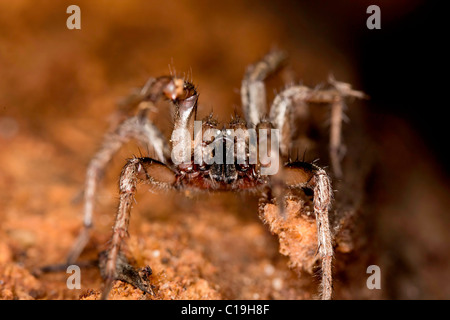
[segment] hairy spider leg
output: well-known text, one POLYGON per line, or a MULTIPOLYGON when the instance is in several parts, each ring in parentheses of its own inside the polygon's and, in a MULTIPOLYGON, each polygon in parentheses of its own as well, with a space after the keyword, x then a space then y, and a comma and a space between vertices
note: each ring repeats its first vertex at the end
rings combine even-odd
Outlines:
POLYGON ((168 99, 175 103, 183 100, 186 94, 183 80, 167 76, 164 76, 156 79, 151 78, 140 92, 140 100, 137 115, 127 119, 121 123, 113 132, 105 135, 101 147, 90 162, 87 169, 84 194, 83 227, 70 252, 67 258, 67 263, 71 264, 76 261, 90 239, 90 231, 93 225, 92 222, 97 185, 112 158, 125 143, 132 139, 134 139, 146 146, 152 147, 160 161, 164 163, 170 159, 170 149, 165 138, 158 128, 147 118, 147 114, 153 104, 162 98, 168 99))
POLYGON ((286 58, 286 54, 277 50, 272 50, 259 61, 254 64, 249 66, 246 71, 241 86, 241 101, 243 113, 248 126, 253 128, 261 121, 261 117, 266 114, 266 92, 264 82, 269 76, 279 69, 283 62, 286 58))
POLYGON ((128 160, 121 173, 119 184, 120 199, 109 248, 106 255, 104 265, 106 269, 102 272, 105 279, 105 284, 102 293, 101 299, 107 299, 110 291, 114 282, 119 276, 117 270, 122 246, 124 240, 128 235, 128 227, 130 219, 132 205, 134 201, 137 185, 140 182, 144 182, 161 189, 168 189, 173 188, 176 181, 176 173, 166 165, 153 159, 144 157, 145 158, 135 158, 128 160))
POLYGON ((329 222, 329 212, 331 208, 333 196, 333 192, 331 186, 331 180, 325 170, 313 164, 302 162, 296 162, 285 165, 285 182, 288 187, 294 189, 300 189, 307 188, 313 190, 313 199, 314 211, 317 227, 318 249, 322 264, 321 268, 322 272, 321 291, 320 289, 322 299, 327 300, 331 299, 332 293, 332 269, 333 247, 333 240, 329 222))
MULTIPOLYGON (((154 186, 167 189, 174 187, 176 180, 176 171, 172 168, 161 162, 148 158, 133 158, 127 162, 122 171, 119 183, 120 199, 110 244, 107 254, 104 273, 105 277, 105 286, 102 295, 102 299, 107 299, 114 281, 117 277, 117 270, 119 255, 123 240, 128 234, 128 226, 131 212, 131 208, 136 191, 137 182, 144 181, 154 186)), ((196 110, 198 95, 193 85, 183 80, 182 91, 170 97, 176 108, 173 133, 181 129, 187 129, 191 119, 196 110)))

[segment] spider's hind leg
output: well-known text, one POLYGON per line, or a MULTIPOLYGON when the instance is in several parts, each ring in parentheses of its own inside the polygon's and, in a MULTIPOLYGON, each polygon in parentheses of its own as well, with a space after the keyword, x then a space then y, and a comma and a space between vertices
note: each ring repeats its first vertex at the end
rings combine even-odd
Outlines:
POLYGON ((292 147, 294 135, 294 128, 293 124, 300 118, 307 118, 309 114, 309 104, 313 103, 317 104, 322 103, 331 104, 330 138, 329 149, 329 155, 334 176, 338 178, 342 177, 341 161, 344 153, 344 147, 342 141, 342 122, 344 118, 345 100, 348 98, 354 98, 363 99, 368 97, 363 92, 352 89, 350 84, 336 81, 332 76, 329 80, 330 89, 311 89, 302 85, 294 85, 288 87, 277 95, 274 100, 271 107, 269 117, 271 122, 275 128, 280 130, 280 135, 281 139, 280 146, 280 152, 285 159, 288 152, 292 147))
POLYGON ((242 107, 248 127, 255 127, 260 122, 262 117, 266 114, 266 92, 264 82, 269 76, 279 69, 286 57, 286 56, 282 51, 274 50, 270 52, 259 61, 254 64, 250 65, 247 69, 241 84, 241 99, 242 107))
POLYGON ((92 221, 93 215, 95 196, 98 183, 108 164, 121 147, 128 141, 133 138, 145 145, 152 146, 161 161, 165 161, 166 157, 171 155, 162 133, 148 119, 135 116, 126 120, 113 132, 106 135, 103 142, 102 146, 90 162, 86 174, 86 178, 84 194, 84 205, 83 228, 78 237, 67 258, 67 261, 70 265, 76 261, 88 242, 90 237, 90 231, 93 225, 92 221))

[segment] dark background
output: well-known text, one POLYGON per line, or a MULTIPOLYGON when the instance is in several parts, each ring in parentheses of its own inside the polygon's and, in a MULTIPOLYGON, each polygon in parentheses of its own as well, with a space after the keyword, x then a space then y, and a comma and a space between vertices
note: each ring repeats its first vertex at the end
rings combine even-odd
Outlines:
MULTIPOLYGON (((404 119, 420 134, 448 174, 450 169, 449 155, 445 146, 448 135, 445 97, 447 89, 445 74, 447 65, 448 47, 444 48, 447 29, 443 6, 434 1, 426 1, 404 16, 386 23, 377 33, 366 30, 360 36, 361 45, 356 57, 361 69, 364 85, 373 97, 369 105, 374 113, 378 114, 389 113, 404 119)), ((416 156, 421 157, 419 151, 416 156)))
MULTIPOLYGON (((362 86, 371 97, 368 105, 375 116, 381 117, 386 113, 403 119, 408 122, 424 141, 448 175, 450 169, 449 153, 446 149, 447 130, 446 103, 446 73, 448 50, 445 46, 448 29, 443 5, 437 1, 357 1, 320 1, 302 2, 284 1, 285 5, 275 8, 282 15, 291 16, 287 23, 292 37, 296 37, 295 31, 303 23, 293 17, 299 12, 307 11, 318 39, 325 38, 334 46, 348 54, 358 70, 362 86), (377 4, 381 10, 381 29, 370 30, 364 27, 369 14, 363 14, 369 4, 377 4)), ((376 119, 372 119, 376 128, 376 119)), ((295 40, 301 42, 300 38, 295 40)))

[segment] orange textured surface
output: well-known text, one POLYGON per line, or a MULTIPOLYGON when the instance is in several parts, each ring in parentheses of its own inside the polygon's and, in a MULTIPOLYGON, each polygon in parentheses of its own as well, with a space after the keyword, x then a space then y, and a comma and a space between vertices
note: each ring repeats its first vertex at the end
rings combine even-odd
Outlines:
MULTIPOLYGON (((66 285, 68 274, 61 272, 36 275, 34 271, 41 266, 63 262, 80 229, 82 206, 80 200, 87 164, 99 146, 104 133, 117 121, 117 101, 135 87, 143 86, 148 77, 169 74, 169 66, 180 74, 191 72, 200 92, 199 118, 213 111, 221 121, 228 121, 236 106, 240 105, 239 87, 246 65, 258 59, 275 45, 290 54, 290 69, 298 81, 313 86, 326 80, 329 72, 361 89, 353 57, 332 42, 339 34, 337 29, 329 28, 315 16, 305 7, 285 1, 260 6, 253 1, 232 1, 215 8, 210 1, 177 1, 143 5, 143 1, 77 1, 82 11, 82 30, 70 31, 66 27, 68 1, 41 1, 37 8, 28 1, 0 2, 0 127, 0 299, 99 299, 103 281, 96 267, 82 267, 81 289, 69 290, 66 285)), ((351 182, 348 186, 334 183, 342 209, 336 216, 335 299, 402 298, 450 298, 449 278, 448 185, 423 143, 403 121, 391 117, 370 115, 362 103, 356 109, 349 105, 350 124, 344 126, 348 152, 343 164, 351 182), (383 290, 373 291, 366 289, 366 267, 371 264, 381 265, 383 290), (350 198, 358 204, 353 212, 345 203, 350 198)), ((154 272, 150 279, 156 294, 151 297, 125 283, 117 282, 111 293, 111 299, 311 299, 316 297, 320 278, 315 265, 315 219, 299 215, 301 205, 290 202, 287 221, 282 225, 275 223, 272 230, 259 219, 257 197, 252 195, 154 193, 140 186, 132 214, 126 254, 136 267, 150 266, 154 272), (285 253, 294 253, 292 261, 285 253), (281 234, 281 244, 275 235, 281 234)), ((141 151, 131 142, 123 148, 112 162, 99 190, 95 211, 93 236, 80 260, 89 262, 104 248, 109 238, 117 204, 117 180, 125 159, 141 151)), ((338 1, 335 9, 340 10, 351 28, 340 30, 349 32, 365 9, 362 3, 343 10, 338 1)), ((153 118, 166 135, 170 133, 170 117, 164 107, 153 118)), ((387 19, 409 12, 413 5, 400 2, 385 11, 387 19)), ((273 219, 276 210, 269 204, 264 211, 265 220, 273 219)), ((270 97, 280 84, 271 82, 270 97)))

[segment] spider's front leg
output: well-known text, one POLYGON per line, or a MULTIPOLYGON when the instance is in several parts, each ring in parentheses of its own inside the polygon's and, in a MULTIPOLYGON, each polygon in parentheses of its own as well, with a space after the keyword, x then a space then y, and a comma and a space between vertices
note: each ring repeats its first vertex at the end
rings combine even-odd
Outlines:
POLYGON ((312 191, 313 197, 312 203, 315 220, 315 226, 310 220, 302 216, 306 211, 304 207, 305 202, 301 200, 292 202, 297 206, 291 207, 289 203, 284 217, 280 217, 277 209, 273 210, 267 204, 262 208, 261 216, 264 222, 268 224, 272 232, 278 235, 280 243, 280 252, 290 257, 291 265, 311 272, 317 259, 314 255, 318 248, 319 257, 322 263, 321 270, 322 270, 321 293, 322 299, 327 300, 331 299, 332 293, 332 274, 333 238, 329 221, 329 213, 331 206, 333 194, 330 179, 325 170, 315 165, 304 162, 296 162, 285 165, 283 172, 284 187, 293 191, 304 193, 306 189, 312 191))
POLYGON ((129 160, 123 169, 120 178, 119 186, 120 194, 120 200, 109 248, 106 255, 102 258, 106 260, 101 263, 104 267, 102 274, 105 279, 105 286, 102 295, 102 299, 107 299, 115 279, 122 280, 123 278, 122 271, 124 263, 120 263, 122 255, 121 250, 124 240, 128 235, 128 228, 132 206, 138 182, 144 182, 161 189, 168 189, 173 188, 176 181, 176 173, 166 165, 150 158, 134 158, 129 160))
MULTIPOLYGON (((153 186, 164 189, 174 188, 177 181, 177 175, 176 170, 174 170, 164 163, 148 158, 133 158, 127 162, 122 171, 119 183, 120 199, 109 250, 108 251, 105 264, 105 269, 103 273, 105 280, 105 287, 102 295, 102 299, 106 299, 112 287, 114 280, 121 279, 120 271, 122 267, 118 262, 121 255, 121 249, 122 243, 128 233, 127 233, 132 204, 133 203, 137 185, 139 181, 147 182, 153 186)), ((172 151, 178 149, 180 143, 186 142, 184 139, 178 139, 190 126, 191 119, 195 113, 197 105, 198 95, 193 84, 184 81, 181 92, 174 92, 172 99, 176 107, 174 123, 174 130, 172 136, 172 151)), ((191 157, 192 153, 187 156, 191 157)), ((187 143, 191 144, 191 140, 187 143)), ((181 146, 186 147, 182 143, 181 146)))
POLYGON ((67 258, 67 263, 72 264, 76 261, 88 242, 90 237, 90 232, 92 225, 95 195, 98 183, 108 164, 113 157, 125 143, 132 139, 136 140, 144 146, 151 147, 156 154, 159 161, 166 163, 171 155, 170 147, 165 138, 158 128, 147 118, 147 114, 154 103, 161 99, 167 99, 176 104, 185 104, 187 99, 197 98, 197 94, 192 86, 181 79, 169 76, 163 76, 158 78, 151 78, 138 94, 133 95, 131 104, 135 106, 138 110, 135 116, 130 117, 118 125, 114 131, 105 135, 102 145, 90 162, 87 168, 84 195, 84 207, 83 228, 69 254, 67 258))
MULTIPOLYGON (((332 277, 333 239, 330 227, 329 216, 329 210, 331 209, 331 205, 333 193, 330 179, 324 169, 314 166, 313 167, 312 178, 307 183, 308 186, 314 190, 314 198, 313 202, 317 228, 319 253, 322 261, 322 273, 321 292, 323 300, 327 300, 331 299, 332 293, 332 277)), ((298 187, 298 185, 293 185, 293 187, 298 187)))

